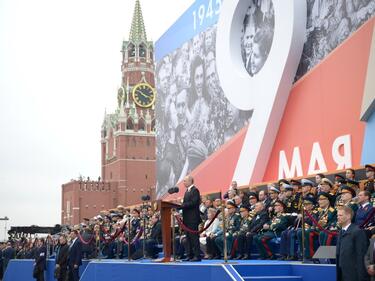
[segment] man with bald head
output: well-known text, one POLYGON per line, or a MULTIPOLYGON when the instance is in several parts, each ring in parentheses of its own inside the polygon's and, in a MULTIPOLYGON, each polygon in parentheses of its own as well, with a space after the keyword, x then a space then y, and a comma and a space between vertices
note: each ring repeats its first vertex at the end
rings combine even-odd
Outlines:
MULTIPOLYGON (((201 221, 200 213, 199 209, 200 203, 200 193, 198 189, 194 185, 194 181, 193 176, 189 175, 184 178, 183 183, 186 188, 186 190, 181 208, 183 211, 183 222, 189 229, 194 231, 198 231, 198 227, 201 221)), ((187 244, 186 251, 187 257, 186 261, 201 261, 200 254, 199 236, 198 233, 193 233, 186 231, 187 244)))

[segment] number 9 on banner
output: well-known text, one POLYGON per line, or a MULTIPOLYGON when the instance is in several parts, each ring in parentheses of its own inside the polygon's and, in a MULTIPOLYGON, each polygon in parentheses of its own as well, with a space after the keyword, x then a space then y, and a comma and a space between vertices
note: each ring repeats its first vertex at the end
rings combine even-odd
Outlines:
POLYGON ((243 110, 253 110, 253 114, 241 151, 234 174, 233 180, 237 180, 240 185, 262 181, 265 170, 289 95, 302 53, 305 35, 306 23, 306 0, 262 0, 258 6, 248 0, 229 0, 223 2, 221 9, 217 30, 216 51, 217 69, 221 85, 228 100, 237 108, 243 110), (266 5, 272 6, 273 12, 273 37, 270 43, 270 48, 266 50, 267 56, 262 64, 261 68, 257 67, 257 54, 266 51, 258 49, 263 46, 257 44, 257 38, 262 36, 257 33, 257 29, 251 16, 254 9, 258 8, 263 11, 266 5), (249 43, 240 44, 244 37, 250 37, 249 43), (244 26, 244 19, 248 23, 249 33, 244 26))

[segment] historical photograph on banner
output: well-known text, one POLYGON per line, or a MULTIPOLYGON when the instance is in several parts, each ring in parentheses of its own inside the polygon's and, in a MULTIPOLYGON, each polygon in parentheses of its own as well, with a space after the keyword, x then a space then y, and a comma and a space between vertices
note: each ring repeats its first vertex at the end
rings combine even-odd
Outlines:
POLYGON ((216 26, 214 26, 197 35, 191 40, 185 43, 178 49, 163 58, 158 64, 156 71, 158 98, 156 106, 158 118, 156 125, 157 137, 157 171, 158 175, 157 188, 158 195, 165 193, 168 188, 173 186, 221 146, 249 122, 252 112, 239 110, 229 103, 225 97, 220 85, 216 69, 215 44, 216 26))
POLYGON ((274 25, 275 21, 274 16, 274 10, 272 0, 255 2, 252 1, 248 9, 244 20, 241 41, 241 47, 243 63, 248 73, 252 76, 257 74, 263 66, 268 56, 272 44, 274 32, 274 25))
MULTIPOLYGON (((227 99, 220 85, 216 68, 216 23, 196 35, 192 39, 188 40, 176 49, 163 56, 158 60, 156 70, 157 100, 156 104, 157 160, 157 197, 166 193, 167 189, 182 180, 184 176, 194 169, 250 122, 253 111, 242 111, 234 107, 227 99)), ((302 56, 295 79, 297 81, 308 72, 354 32, 375 13, 375 2, 371 0, 307 0, 307 21, 305 42, 302 56)), ((273 39, 275 27, 275 22, 274 6, 272 0, 249 0, 248 9, 244 18, 241 32, 240 49, 244 67, 251 77, 256 76, 262 68, 273 46, 273 39)), ((243 89, 245 95, 250 89, 243 89)))

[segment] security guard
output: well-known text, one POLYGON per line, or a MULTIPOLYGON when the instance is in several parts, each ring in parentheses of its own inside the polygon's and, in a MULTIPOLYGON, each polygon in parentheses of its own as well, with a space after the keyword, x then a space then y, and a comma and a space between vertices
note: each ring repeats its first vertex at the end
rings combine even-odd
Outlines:
POLYGON ((257 247, 260 254, 261 258, 266 259, 274 259, 275 257, 274 253, 271 251, 270 242, 271 239, 280 237, 282 231, 288 228, 288 219, 285 213, 286 206, 283 201, 278 200, 274 205, 275 215, 272 219, 270 223, 266 223, 263 227, 263 231, 254 237, 254 241, 257 247))

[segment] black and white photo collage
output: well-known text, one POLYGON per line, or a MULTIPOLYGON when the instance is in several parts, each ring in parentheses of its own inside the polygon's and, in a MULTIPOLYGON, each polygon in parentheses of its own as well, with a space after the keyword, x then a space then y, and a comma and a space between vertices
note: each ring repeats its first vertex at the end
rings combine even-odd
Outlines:
MULTIPOLYGON (((156 106, 157 120, 156 124, 157 138, 157 196, 163 195, 169 187, 173 186, 250 122, 253 111, 242 111, 232 106, 223 93, 216 69, 216 56, 215 52, 216 24, 185 43, 178 49, 166 56, 158 62, 156 69, 157 101, 156 106)), ((375 14, 375 0, 307 0, 307 22, 305 42, 303 52, 296 76, 295 81, 299 79, 317 64, 365 22, 375 14)), ((241 41, 241 52, 244 66, 251 77, 257 74, 262 68, 266 61, 272 45, 274 32, 275 16, 272 0, 249 0, 249 7, 243 22, 241 41)))

